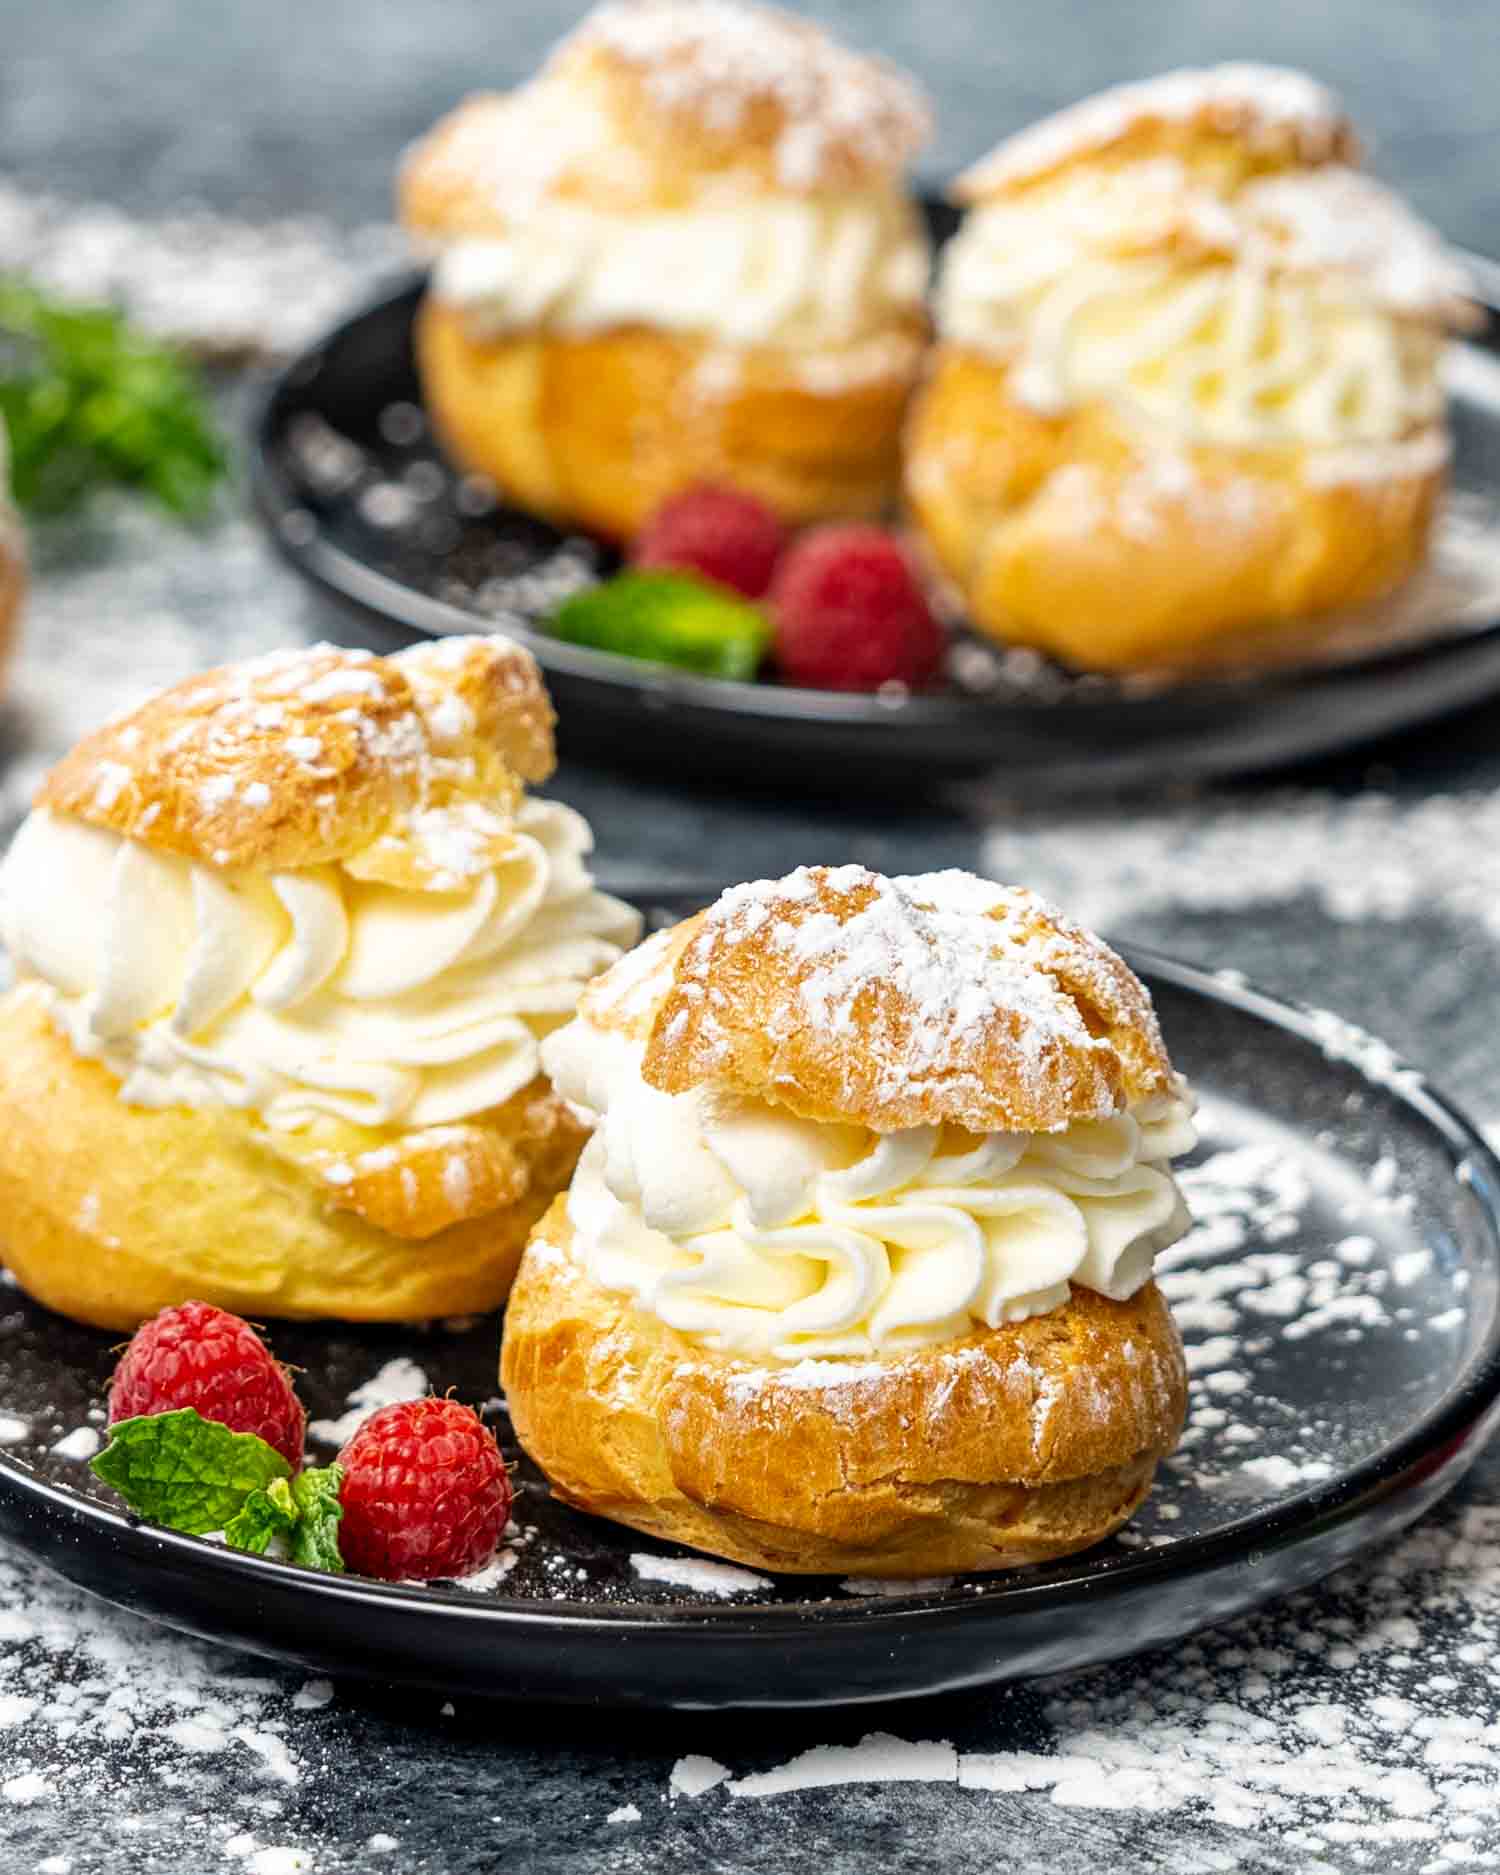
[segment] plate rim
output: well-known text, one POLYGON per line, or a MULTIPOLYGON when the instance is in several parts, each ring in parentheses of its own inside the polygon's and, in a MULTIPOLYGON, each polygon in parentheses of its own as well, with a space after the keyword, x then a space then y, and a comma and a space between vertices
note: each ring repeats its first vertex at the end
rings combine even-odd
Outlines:
MULTIPOLYGON (((1066 1610, 1080 1601, 1214 1574, 1218 1569, 1354 1523, 1397 1480, 1481 1421, 1500 1400, 1500 1293, 1499 1289, 1483 1335, 1443 1395, 1401 1433, 1349 1468, 1215 1530, 1131 1552, 1086 1575, 1076 1572, 1089 1551, 1029 1571, 1001 1572, 956 1596, 950 1588, 783 1603, 582 1603, 516 1597, 326 1573, 268 1557, 252 1556, 154 1525, 35 1473, 0 1447, 0 1501, 101 1540, 144 1564, 176 1558, 197 1577, 248 1588, 255 1585, 430 1619, 455 1618, 501 1634, 514 1628, 556 1628, 615 1636, 706 1626, 747 1629, 764 1638, 804 1636, 810 1626, 835 1629, 962 1623, 1013 1609, 1030 1613, 1066 1610)), ((1500 1268, 1500 1158, 1459 1106, 1433 1086, 1423 1071, 1397 1058, 1378 1076, 1354 1055, 1333 1056, 1320 1025, 1330 1013, 1147 947, 1122 940, 1118 951, 1144 977, 1231 1007, 1305 1043, 1415 1113, 1448 1149, 1454 1180, 1468 1186, 1486 1216, 1500 1268)), ((636 889, 642 901, 697 899, 701 890, 688 883, 636 889)), ((23 1548, 31 1547, 13 1526, 7 1534, 23 1548)), ((1353 1036, 1368 1033, 1340 1016, 1353 1036)))
MULTIPOLYGON (((1110 685, 1096 697, 1074 695, 1061 705, 1036 698, 943 692, 906 694, 897 707, 871 694, 711 677, 562 641, 537 628, 507 622, 506 631, 535 655, 545 672, 603 685, 651 706, 657 700, 769 723, 880 730, 902 722, 929 729, 1023 720, 1050 724, 1066 718, 1084 724, 1097 711, 1129 710, 1140 720, 1156 706, 1210 710, 1228 704, 1271 707, 1278 698, 1379 679, 1402 669, 1482 654, 1500 644, 1499 612, 1490 622, 1444 639, 1410 641, 1325 663, 1188 678, 1135 696, 1110 685)), ((277 552, 321 593, 398 628, 434 638, 482 630, 483 618, 382 572, 330 540, 320 524, 304 539, 287 522, 312 513, 279 459, 280 412, 315 373, 323 355, 363 323, 420 294, 429 270, 417 267, 395 274, 263 379, 251 396, 247 424, 251 497, 277 552)), ((1500 359, 1500 262, 1456 246, 1452 251, 1476 285, 1475 301, 1487 317, 1484 331, 1452 342, 1500 359)), ((918 201, 931 210, 937 198, 923 194, 918 201)))

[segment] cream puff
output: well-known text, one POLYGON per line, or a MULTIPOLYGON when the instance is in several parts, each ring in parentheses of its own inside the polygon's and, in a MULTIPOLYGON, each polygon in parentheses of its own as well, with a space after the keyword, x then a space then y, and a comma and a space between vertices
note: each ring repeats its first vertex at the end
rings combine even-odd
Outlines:
POLYGON ((510 501, 557 522, 628 540, 666 497, 699 480, 727 483, 761 497, 791 523, 878 514, 898 493, 901 420, 927 333, 928 241, 901 179, 904 165, 928 134, 927 109, 911 84, 891 67, 843 48, 811 24, 742 0, 606 0, 554 53, 538 78, 509 94, 473 96, 409 153, 399 184, 403 223, 437 257, 416 332, 425 403, 453 460, 492 479, 510 501))
POLYGON ((638 937, 637 914, 591 885, 589 828, 574 811, 526 792, 553 770, 552 711, 533 658, 503 637, 425 643, 388 659, 326 646, 288 651, 186 680, 89 735, 47 776, 0 872, 0 924, 18 981, 0 1001, 0 1257, 28 1292, 68 1316, 119 1329, 192 1296, 258 1317, 420 1318, 492 1308, 505 1296, 529 1228, 570 1175, 586 1132, 540 1071, 541 1040, 571 1015, 584 984, 638 937))
POLYGON ((1053 1558, 1100 1542, 1137 1510, 1183 1425, 1186 1371, 1177 1330, 1152 1277, 1153 1258, 1188 1222, 1168 1161, 1193 1144, 1190 1100, 1169 1062, 1147 991, 1116 954, 1030 893, 955 872, 891 879, 848 865, 734 888, 707 911, 652 939, 588 987, 574 1022, 547 1039, 543 1056, 559 1091, 598 1119, 570 1188, 534 1230, 507 1309, 501 1371, 515 1433, 564 1501, 646 1532, 769 1570, 906 1577, 1001 1568, 1053 1558))
POLYGON ((1119 87, 1003 143, 957 183, 967 220, 944 256, 936 303, 937 345, 908 433, 906 494, 927 541, 981 631, 1091 669, 1191 665, 1265 626, 1315 637, 1317 615, 1378 598, 1402 582, 1424 559, 1449 457, 1441 369, 1446 330, 1470 317, 1463 275, 1434 233, 1379 184, 1358 171, 1356 138, 1335 97, 1298 72, 1231 65, 1119 87))

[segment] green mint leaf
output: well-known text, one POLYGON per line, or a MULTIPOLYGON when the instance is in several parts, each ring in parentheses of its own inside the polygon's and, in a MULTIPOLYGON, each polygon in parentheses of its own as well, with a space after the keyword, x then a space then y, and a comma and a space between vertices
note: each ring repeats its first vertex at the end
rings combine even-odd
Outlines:
POLYGON ((124 1498, 134 1512, 145 1519, 192 1535, 225 1529, 241 1513, 249 1496, 291 1476, 287 1461, 256 1434, 237 1433, 186 1408, 171 1412, 122 1420, 112 1428, 109 1444, 91 1462, 92 1471, 124 1498))
POLYGON ((277 1478, 264 1490, 253 1490, 244 1501, 242 1508, 223 1528, 228 1546, 256 1554, 264 1554, 275 1537, 291 1532, 296 1528, 299 1512, 293 1497, 292 1486, 286 1478, 277 1478))
POLYGON ((9 430, 13 490, 20 505, 40 514, 74 507, 99 485, 112 482, 137 487, 180 516, 205 511, 229 461, 206 391, 191 366, 174 351, 142 335, 114 308, 64 305, 25 280, 0 276, 0 424, 9 430))
POLYGON ((290 1550, 292 1561, 337 1573, 343 1572, 344 1566, 338 1543, 338 1529, 343 1513, 340 1492, 344 1476, 343 1468, 335 1464, 327 1467, 304 1470, 291 1482, 290 1491, 298 1513, 298 1520, 291 1534, 290 1550))
POLYGON ((677 572, 631 571, 570 596, 560 607, 551 622, 552 634, 570 642, 722 678, 746 680, 753 678, 769 647, 772 631, 767 615, 754 604, 706 580, 677 572))

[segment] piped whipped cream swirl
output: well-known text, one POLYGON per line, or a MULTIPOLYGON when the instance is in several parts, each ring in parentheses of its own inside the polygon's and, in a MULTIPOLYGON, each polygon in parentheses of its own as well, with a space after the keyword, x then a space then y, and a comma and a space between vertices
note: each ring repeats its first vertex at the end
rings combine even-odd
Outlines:
POLYGON ((895 320, 918 317, 930 272, 928 248, 908 207, 894 198, 873 194, 829 197, 771 197, 708 202, 675 212, 615 213, 556 200, 513 220, 504 235, 458 240, 438 255, 433 278, 434 297, 460 311, 477 339, 539 328, 579 336, 639 325, 708 337, 732 345, 842 346, 878 336, 895 320))
MULTIPOLYGON (((586 821, 562 804, 524 800, 505 839, 485 846, 492 858, 477 871, 455 866, 450 890, 418 890, 358 877, 338 864, 270 873, 210 868, 44 809, 29 816, 0 871, 0 930, 21 980, 35 980, 76 1052, 106 1064, 119 1078, 121 1099, 144 1108, 225 1106, 253 1110, 275 1129, 300 1129, 324 1115, 371 1127, 422 1127, 459 1121, 505 1102, 537 1076, 541 1037, 570 1016, 585 982, 633 944, 640 925, 632 909, 593 888, 585 860, 593 842, 586 821)), ((465 845, 461 823, 446 830, 450 848, 465 845)))
POLYGON ((947 338, 1010 360, 1013 393, 1040 413, 1053 416, 1094 398, 1111 398, 1180 440, 1242 447, 1395 442, 1442 417, 1440 369, 1443 324, 1461 301, 1464 279, 1430 231, 1370 179, 1342 170, 1293 174, 1252 184, 1228 200, 1193 182, 1174 161, 1159 159, 1097 174, 1089 169, 1013 199, 1005 197, 974 210, 947 254, 937 299, 939 329, 947 338))
POLYGON ((1149 1280, 1155 1254, 1182 1235, 1189 1220, 1166 1162, 1195 1144, 1189 1097, 1183 1087, 1126 1111, 1053 1134, 970 1134, 932 1125, 879 1136, 865 1128, 809 1122, 776 1105, 703 1087, 674 1097, 652 1088, 640 1075, 642 1045, 578 1019, 548 1039, 543 1059, 560 1092, 599 1118, 568 1197, 575 1247, 593 1281, 718 1352, 781 1361, 876 1354, 920 1347, 1052 1310, 1067 1300, 1073 1282, 1124 1299, 1149 1280))

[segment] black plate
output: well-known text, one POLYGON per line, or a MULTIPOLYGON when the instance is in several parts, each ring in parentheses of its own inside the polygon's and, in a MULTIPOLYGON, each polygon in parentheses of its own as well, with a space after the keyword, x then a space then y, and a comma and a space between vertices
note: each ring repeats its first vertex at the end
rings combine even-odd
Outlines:
MULTIPOLYGON (((945 689, 889 701, 779 685, 715 681, 561 643, 533 626, 563 589, 611 563, 607 550, 515 512, 486 506, 484 494, 451 474, 426 432, 411 351, 411 322, 423 286, 419 277, 360 312, 288 366, 269 388, 253 423, 253 483, 258 506, 281 550, 337 611, 333 630, 388 648, 392 637, 475 630, 476 617, 520 636, 540 658, 559 710, 564 753, 755 783, 856 793, 897 791, 994 772, 1015 792, 1101 789, 1160 777, 1219 774, 1306 760, 1422 723, 1500 689, 1500 310, 1500 267, 1473 256, 1469 263, 1490 308, 1480 337, 1453 349, 1454 493, 1430 568, 1382 611, 1351 619, 1314 662, 1279 671, 1166 684, 1072 676, 1028 652, 1000 653, 962 636, 945 689)), ((928 210, 940 238, 948 220, 935 203, 928 210)))
MULTIPOLYGON (((633 1706, 803 1705, 883 1699, 1089 1665, 1176 1639, 1314 1580, 1423 1512, 1468 1469, 1500 1411, 1500 1167, 1470 1126, 1377 1043, 1326 1014, 1295 1010, 1177 963, 1137 953, 1131 958, 1153 989, 1173 1055, 1202 1095, 1205 1141, 1186 1176, 1200 1228, 1161 1265, 1196 1370, 1188 1435, 1132 1529, 1087 1555, 1027 1571, 902 1587, 890 1596, 820 1578, 765 1579, 728 1599, 659 1579, 691 1557, 551 1503, 535 1470, 521 1462, 516 1516, 526 1540, 507 1579, 490 1591, 384 1585, 250 1557, 131 1521, 56 1442, 98 1423, 116 1336, 77 1327, 15 1294, 0 1325, 0 1532, 66 1577, 118 1604, 189 1631, 335 1675, 363 1675, 463 1693, 633 1706)), ((276 1350, 307 1370, 300 1384, 314 1416, 330 1417, 389 1360, 415 1359, 433 1385, 484 1402, 514 1456, 495 1384, 498 1324, 490 1320, 425 1330, 277 1326, 276 1350)), ((657 922, 678 916, 701 898, 679 894, 645 901, 657 922)))

